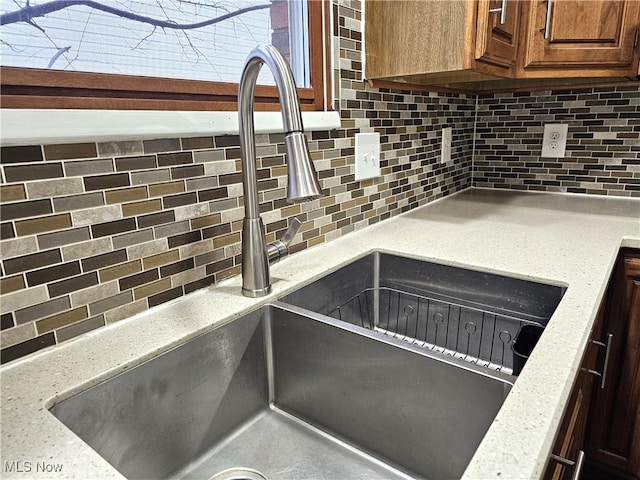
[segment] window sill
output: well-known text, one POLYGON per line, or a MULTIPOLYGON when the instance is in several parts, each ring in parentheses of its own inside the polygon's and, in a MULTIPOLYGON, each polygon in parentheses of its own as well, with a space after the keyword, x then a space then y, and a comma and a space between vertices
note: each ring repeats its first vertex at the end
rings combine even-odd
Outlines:
MULTIPOLYGON (((63 110, 31 109, 1 109, 0 114, 0 123, 2 135, 0 140, 1 146, 18 146, 40 144, 95 142, 207 136, 230 134, 238 134, 237 112, 165 111, 63 110)), ((340 127, 339 112, 302 112, 303 122, 306 131, 335 129, 340 127)), ((282 132, 283 128, 280 112, 255 112, 255 133, 273 133, 282 132)))

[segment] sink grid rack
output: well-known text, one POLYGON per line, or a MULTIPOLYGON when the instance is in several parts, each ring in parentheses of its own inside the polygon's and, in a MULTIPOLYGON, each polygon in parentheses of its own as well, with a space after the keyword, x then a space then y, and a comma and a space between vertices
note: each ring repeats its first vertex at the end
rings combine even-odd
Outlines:
POLYGON ((513 353, 511 346, 520 328, 525 324, 542 326, 540 323, 509 314, 495 312, 488 310, 486 306, 469 306, 448 298, 444 299, 426 295, 411 293, 388 287, 376 287, 363 290, 330 312, 329 316, 367 329, 374 330, 404 341, 495 370, 511 374, 513 370, 513 353))

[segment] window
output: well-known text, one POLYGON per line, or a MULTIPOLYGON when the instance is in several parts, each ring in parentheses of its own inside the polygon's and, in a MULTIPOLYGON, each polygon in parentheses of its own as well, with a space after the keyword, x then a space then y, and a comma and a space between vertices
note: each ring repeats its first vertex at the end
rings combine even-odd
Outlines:
MULTIPOLYGON (((247 54, 257 43, 272 43, 288 58, 298 85, 300 102, 305 110, 324 109, 323 10, 327 7, 322 0, 80 0, 54 1, 0 0, 2 108, 178 109, 183 110, 236 110, 237 81, 247 54)), ((256 92, 258 105, 266 110, 277 110, 277 93, 268 69, 262 69, 256 92)))

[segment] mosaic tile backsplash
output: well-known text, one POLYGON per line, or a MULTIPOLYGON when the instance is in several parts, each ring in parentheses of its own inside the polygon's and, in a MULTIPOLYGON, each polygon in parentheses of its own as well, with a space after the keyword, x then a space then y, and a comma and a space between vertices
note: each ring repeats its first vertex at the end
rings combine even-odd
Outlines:
MULTIPOLYGON (((4 147, 1 152, 1 264, 2 362, 7 362, 119 320, 240 273, 243 206, 238 136, 218 136, 198 138, 170 138, 157 140, 83 144, 4 147)), ((470 186, 475 98, 462 95, 396 92, 367 88, 362 79, 361 47, 360 16, 358 1, 334 6, 340 59, 336 59, 335 97, 342 121, 342 129, 307 133, 310 149, 325 197, 309 203, 290 205, 285 202, 286 168, 282 134, 258 135, 257 144, 260 207, 270 242, 281 236, 294 216, 305 222, 291 249, 296 252, 369 225, 470 186), (354 134, 372 130, 381 133, 381 177, 361 182, 354 180, 354 134), (439 130, 444 123, 455 127, 452 162, 440 163, 439 130)))
MULTIPOLYGON (((243 206, 238 136, 217 136, 118 142, 3 147, 0 153, 2 180, 0 187, 1 248, 1 362, 5 363, 133 315, 240 273, 243 206)), ((342 118, 340 130, 307 132, 310 149, 325 196, 310 203, 290 205, 285 202, 286 170, 283 134, 257 135, 257 146, 260 207, 270 242, 281 236, 295 216, 305 223, 294 241, 293 252, 323 243, 471 186, 640 196, 640 87, 479 96, 411 92, 371 88, 363 81, 360 1, 345 0, 334 6, 334 106, 342 118), (382 176, 361 182, 354 179, 354 137, 357 132, 380 132, 382 176), (567 158, 560 160, 540 159, 543 124, 553 121, 570 123, 567 158), (442 126, 453 126, 452 162, 440 163, 440 136, 442 126)))
POLYGON ((473 180, 474 185, 482 187, 640 197, 640 86, 609 88, 595 88, 527 93, 498 94, 478 97, 473 180), (568 138, 565 158, 540 158, 544 123, 568 123, 568 138))

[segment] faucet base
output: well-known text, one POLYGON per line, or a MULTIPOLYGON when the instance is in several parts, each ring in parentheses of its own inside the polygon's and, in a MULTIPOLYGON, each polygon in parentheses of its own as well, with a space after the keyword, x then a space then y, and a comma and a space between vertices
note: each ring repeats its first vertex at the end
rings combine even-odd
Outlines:
POLYGON ((255 290, 251 290, 243 288, 242 289, 242 295, 252 298, 257 298, 265 296, 271 293, 271 286, 269 286, 269 287, 261 289, 255 290))

